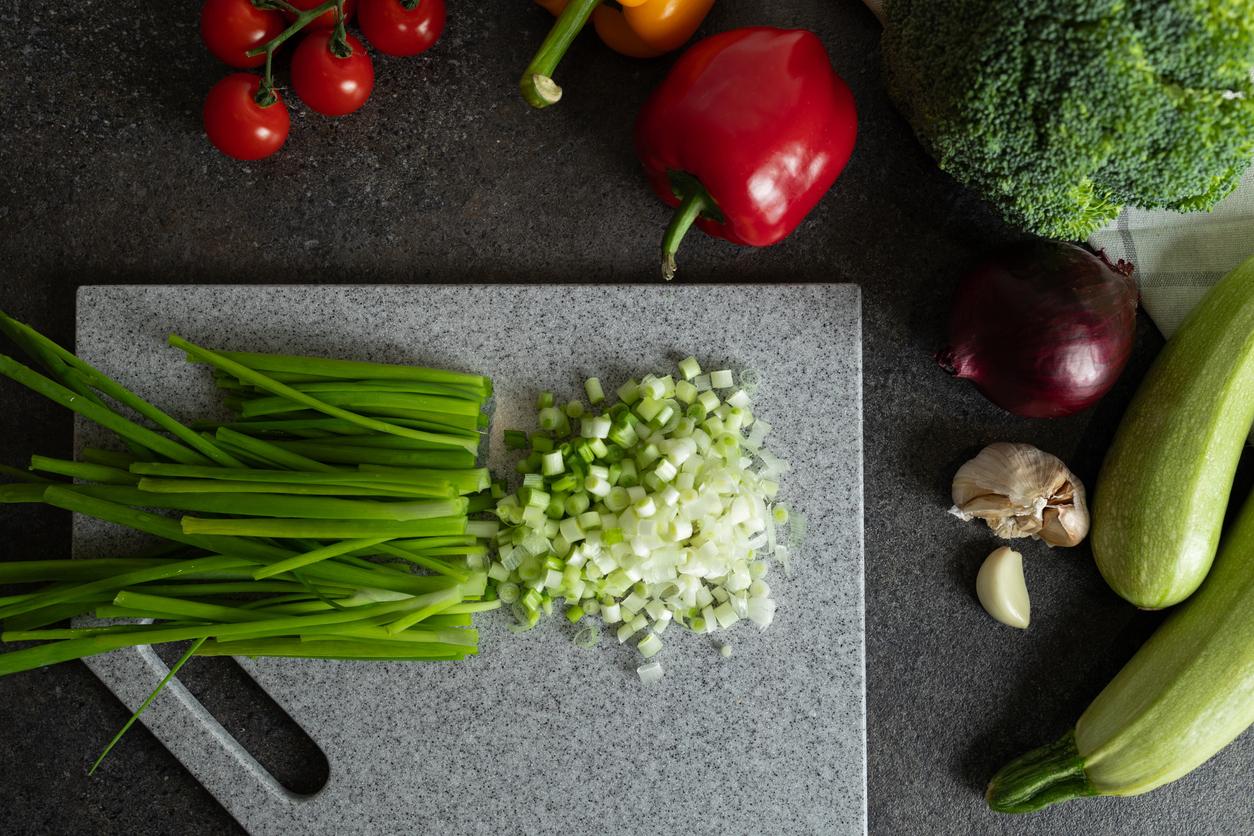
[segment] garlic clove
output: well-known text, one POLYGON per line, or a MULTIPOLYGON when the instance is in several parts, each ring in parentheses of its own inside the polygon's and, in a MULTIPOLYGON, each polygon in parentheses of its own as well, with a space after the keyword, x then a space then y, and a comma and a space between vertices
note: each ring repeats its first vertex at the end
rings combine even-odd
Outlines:
POLYGON ((1083 484, 1058 458, 1027 444, 999 442, 986 447, 975 457, 960 467, 953 480, 951 491, 954 506, 950 512, 964 520, 983 519, 998 536, 1005 539, 1035 537, 1052 546, 1075 546, 1086 536, 1089 528, 1089 517, 1083 484))
POLYGON ((1002 539, 1013 539, 1029 537, 1039 537, 1043 527, 1043 522, 1031 517, 1014 516, 988 519, 987 523, 994 534, 1002 539))
POLYGON ((1030 603, 1023 570, 1022 555, 1008 547, 1000 547, 992 552, 984 561, 978 573, 976 583, 977 597, 988 614, 1001 623, 1020 629, 1027 629, 1030 621, 1030 603))
MULTIPOLYGON (((1067 547, 1076 545, 1083 539, 1089 528, 1088 509, 1076 506, 1071 508, 1061 507, 1049 507, 1045 509, 1040 539, 1052 546, 1057 545, 1067 547)), ((1082 498, 1082 487, 1079 494, 1082 498)))
POLYGON ((975 497, 962 505, 961 515, 963 519, 969 520, 977 516, 991 516, 1006 515, 1013 512, 1016 506, 1005 496, 991 495, 975 497))

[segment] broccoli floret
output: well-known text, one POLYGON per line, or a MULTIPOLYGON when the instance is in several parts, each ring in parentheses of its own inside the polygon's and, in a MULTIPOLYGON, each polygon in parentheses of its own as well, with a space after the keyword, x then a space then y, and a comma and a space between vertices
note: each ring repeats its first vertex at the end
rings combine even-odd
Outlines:
POLYGON ((1235 187, 1254 153, 1254 0, 889 0, 885 3, 884 66, 890 93, 940 167, 986 196, 1010 222, 1047 237, 1080 240, 1115 217, 1124 205, 1192 211, 1208 209, 1235 187))

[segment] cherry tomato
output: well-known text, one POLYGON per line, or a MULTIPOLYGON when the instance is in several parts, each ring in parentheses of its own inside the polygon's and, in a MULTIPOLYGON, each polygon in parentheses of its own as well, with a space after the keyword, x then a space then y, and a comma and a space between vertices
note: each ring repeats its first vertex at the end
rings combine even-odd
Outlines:
POLYGON ((316 30, 304 38, 293 53, 290 68, 291 83, 296 94, 314 111, 327 116, 345 115, 359 109, 370 96, 375 81, 372 60, 363 43, 351 34, 347 36, 347 42, 352 50, 352 55, 345 58, 338 57, 331 51, 332 31, 316 30))
POLYGON ((418 5, 412 9, 407 9, 402 0, 361 0, 357 21, 362 33, 374 48, 384 54, 396 56, 412 56, 427 50, 437 41, 444 27, 446 16, 445 0, 419 0, 418 5))
POLYGON ((249 58, 245 53, 268 42, 286 28, 283 16, 278 11, 258 9, 250 0, 206 0, 201 10, 200 29, 202 40, 213 55, 230 66, 244 68, 260 66, 265 60, 264 54, 249 58))
MULTIPOLYGON (((336 22, 335 10, 331 9, 317 18, 309 24, 309 28, 332 28, 336 22)), ((323 4, 326 0, 288 0, 292 5, 302 11, 309 11, 323 4)), ((356 0, 345 0, 345 18, 346 22, 352 19, 356 0)), ((288 13, 287 17, 291 20, 295 20, 294 16, 288 13)))
POLYGON ((290 116, 282 98, 263 108, 255 99, 262 78, 250 73, 235 73, 220 80, 210 91, 205 101, 203 115, 206 133, 213 145, 226 155, 241 160, 258 160, 274 154, 286 141, 290 126, 290 116))

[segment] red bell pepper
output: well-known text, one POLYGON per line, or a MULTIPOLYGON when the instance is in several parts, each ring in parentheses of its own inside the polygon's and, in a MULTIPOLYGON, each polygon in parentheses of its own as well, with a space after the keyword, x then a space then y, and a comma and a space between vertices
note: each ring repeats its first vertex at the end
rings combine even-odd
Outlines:
POLYGON ((685 52, 643 108, 636 125, 635 146, 654 190, 665 203, 678 208, 662 240, 663 275, 669 280, 675 273, 674 255, 684 235, 694 222, 707 233, 741 245, 766 246, 782 240, 801 222, 838 177, 852 153, 856 135, 856 109, 851 91, 835 72, 819 39, 808 31, 753 27, 718 34, 700 41, 685 52))

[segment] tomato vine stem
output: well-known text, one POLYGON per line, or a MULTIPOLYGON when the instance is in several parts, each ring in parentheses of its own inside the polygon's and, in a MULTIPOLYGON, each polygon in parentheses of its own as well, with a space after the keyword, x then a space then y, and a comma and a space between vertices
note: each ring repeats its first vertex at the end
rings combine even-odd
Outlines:
POLYGON ((264 9, 276 9, 287 12, 295 16, 302 14, 302 10, 298 8, 286 0, 252 0, 254 6, 264 9))
POLYGON ((245 53, 249 58, 264 54, 266 58, 264 76, 256 95, 255 100, 260 107, 269 107, 277 101, 277 95, 274 90, 272 67, 273 55, 284 42, 323 14, 334 9, 337 15, 336 31, 332 42, 345 38, 344 21, 344 0, 327 0, 314 8, 302 12, 286 0, 261 0, 261 6, 287 11, 296 15, 291 24, 268 42, 245 53))
POLYGON ((353 53, 353 49, 347 41, 346 23, 344 11, 345 0, 337 0, 337 19, 329 46, 330 51, 338 58, 349 58, 353 53))

